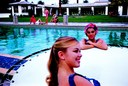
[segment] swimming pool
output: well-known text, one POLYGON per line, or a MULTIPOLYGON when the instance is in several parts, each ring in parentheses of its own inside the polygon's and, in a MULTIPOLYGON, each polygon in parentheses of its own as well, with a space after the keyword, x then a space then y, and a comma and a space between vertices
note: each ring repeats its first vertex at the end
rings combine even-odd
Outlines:
MULTIPOLYGON (((16 27, 0 27, 0 53, 12 54, 15 55, 26 56, 37 51, 45 49, 51 47, 51 46, 56 39, 61 36, 71 36, 75 37, 79 40, 86 37, 83 31, 83 27, 35 27, 31 27, 20 26, 16 27)), ((110 47, 109 45, 109 49, 107 51, 103 51, 99 49, 92 49, 84 51, 82 51, 83 57, 82 61, 81 59, 81 64, 82 64, 79 70, 77 70, 78 72, 95 78, 98 79, 103 86, 116 86, 120 84, 124 84, 124 86, 127 84, 127 72, 128 70, 126 70, 127 65, 126 64, 128 63, 127 56, 128 56, 126 52, 128 48, 124 48, 110 47), (107 76, 112 76, 111 79, 107 76), (119 75, 120 79, 116 77, 118 77, 119 75), (121 78, 121 81, 117 81, 120 80, 121 78), (93 54, 91 53, 94 52, 93 54), (100 54, 98 53, 101 52, 100 54), (122 71, 119 70, 121 69, 122 71), (123 77, 126 76, 125 78, 123 77)), ((40 53, 30 60, 29 60, 24 64, 25 66, 20 65, 22 66, 17 70, 18 72, 13 77, 12 81, 15 81, 15 83, 11 83, 11 86, 21 86, 21 83, 24 84, 28 83, 32 86, 36 84, 36 85, 41 83, 45 86, 44 84, 45 82, 45 78, 47 74, 46 63, 48 58, 40 58, 43 57, 48 57, 49 55, 49 51, 48 51, 40 53), (37 83, 35 83, 35 78, 37 81, 37 83), (21 78, 21 74, 22 76, 24 78, 21 78), (31 83, 28 82, 29 79, 31 83), (30 76, 31 75, 30 79, 28 76, 30 76), (35 74, 32 73, 34 72, 35 74), (23 82, 19 82, 20 81, 21 81, 23 82)), ((107 42, 107 44, 118 46, 128 46, 128 28, 99 28, 100 30, 97 35, 97 39, 99 37, 103 39, 107 42)))
MULTIPOLYGON (((83 28, 85 27, 42 27, 44 26, 40 27, 36 26, 37 27, 30 27, 20 26, 14 27, 2 27, 1 25, 0 30, 0 52, 2 53, 16 55, 21 56, 25 56, 30 55, 30 54, 35 52, 41 50, 48 48, 50 48, 53 43, 58 37, 63 36, 72 36, 78 39, 79 40, 83 39, 81 38, 86 38, 86 36, 83 31, 83 28)), ((97 37, 97 38, 101 38, 105 40, 107 43, 108 44, 118 46, 128 46, 128 28, 99 28, 100 31, 98 32, 97 37)))

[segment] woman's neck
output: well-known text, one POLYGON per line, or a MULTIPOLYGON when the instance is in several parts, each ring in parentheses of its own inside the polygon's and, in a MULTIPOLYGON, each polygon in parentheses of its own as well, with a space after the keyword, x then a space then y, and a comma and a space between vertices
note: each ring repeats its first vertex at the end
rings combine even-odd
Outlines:
POLYGON ((74 69, 68 66, 65 62, 61 62, 59 65, 58 69, 58 73, 60 71, 61 72, 74 73, 74 69))
POLYGON ((64 64, 60 65, 59 64, 58 73, 58 82, 59 86, 68 86, 69 82, 68 81, 69 76, 74 73, 74 72, 73 68, 70 68, 64 64))

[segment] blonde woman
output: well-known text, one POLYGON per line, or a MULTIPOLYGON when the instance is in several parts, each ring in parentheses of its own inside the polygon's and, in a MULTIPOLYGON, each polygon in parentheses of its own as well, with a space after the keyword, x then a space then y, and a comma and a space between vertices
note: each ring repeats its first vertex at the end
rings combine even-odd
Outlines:
POLYGON ((50 57, 48 63, 48 69, 50 74, 46 79, 46 80, 48 84, 48 86, 95 86, 93 85, 98 86, 100 86, 99 82, 95 80, 92 81, 95 81, 94 84, 91 83, 89 79, 84 76, 79 74, 74 71, 74 68, 76 68, 80 67, 80 60, 82 56, 81 54, 80 45, 79 43, 75 38, 71 37, 60 37, 60 38, 56 40, 56 41, 53 45, 51 49, 50 57))

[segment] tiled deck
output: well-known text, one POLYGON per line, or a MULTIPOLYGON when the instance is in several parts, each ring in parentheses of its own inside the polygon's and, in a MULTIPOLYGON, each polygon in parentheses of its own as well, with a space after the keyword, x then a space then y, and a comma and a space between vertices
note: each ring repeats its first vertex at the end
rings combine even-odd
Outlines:
MULTIPOLYGON (((20 57, 16 56, 6 55, 0 54, 0 73, 5 74, 8 70, 9 69, 16 63, 19 61, 21 61, 19 60, 23 57, 18 56, 20 57)), ((14 68, 10 74, 11 75, 15 74, 14 73, 14 71, 16 71, 20 66, 20 65, 25 63, 26 62, 28 61, 26 60, 23 61, 18 65, 14 68)))

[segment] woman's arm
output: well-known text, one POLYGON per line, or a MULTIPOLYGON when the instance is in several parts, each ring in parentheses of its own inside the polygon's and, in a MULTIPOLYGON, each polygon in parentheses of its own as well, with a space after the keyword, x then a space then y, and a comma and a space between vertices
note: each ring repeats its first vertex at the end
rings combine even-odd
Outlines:
POLYGON ((99 40, 95 43, 94 43, 90 41, 87 42, 92 45, 93 45, 93 46, 103 50, 107 50, 108 48, 107 44, 101 39, 97 39, 99 40))
POLYGON ((94 45, 87 44, 87 43, 86 39, 82 39, 80 42, 80 44, 81 50, 90 49, 90 48, 94 48, 94 45))

